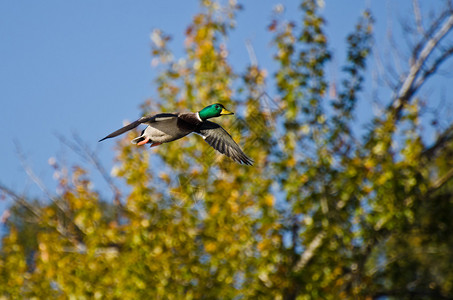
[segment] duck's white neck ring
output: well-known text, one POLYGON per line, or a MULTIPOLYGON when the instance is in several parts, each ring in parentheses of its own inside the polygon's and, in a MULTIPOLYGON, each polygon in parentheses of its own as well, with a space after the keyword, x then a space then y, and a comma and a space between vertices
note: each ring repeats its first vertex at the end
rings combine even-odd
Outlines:
POLYGON ((199 121, 202 122, 203 122, 203 121, 200 116, 199 112, 197 112, 196 115, 199 121))

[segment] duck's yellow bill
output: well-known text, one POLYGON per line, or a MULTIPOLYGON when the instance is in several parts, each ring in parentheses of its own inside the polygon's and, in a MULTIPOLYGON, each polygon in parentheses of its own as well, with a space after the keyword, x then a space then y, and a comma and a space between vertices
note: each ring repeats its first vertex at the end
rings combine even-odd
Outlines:
POLYGON ((221 115, 229 115, 234 114, 234 113, 227 110, 223 108, 220 114, 221 115))

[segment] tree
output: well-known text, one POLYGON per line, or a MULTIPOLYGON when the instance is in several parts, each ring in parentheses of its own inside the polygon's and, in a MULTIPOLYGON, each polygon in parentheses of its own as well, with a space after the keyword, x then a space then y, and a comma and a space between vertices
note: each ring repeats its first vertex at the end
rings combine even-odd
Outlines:
MULTIPOLYGON (((305 0, 300 3, 301 20, 292 23, 277 14, 268 28, 274 39, 278 71, 269 79, 265 69, 253 63, 238 73, 229 65, 226 38, 234 27, 234 20, 241 7, 233 2, 220 6, 210 1, 202 1, 202 8, 186 31, 186 58, 175 59, 169 47, 170 37, 158 30, 152 31, 153 61, 160 64, 156 99, 143 104, 143 112, 197 108, 215 99, 244 113, 236 119, 222 120, 222 124, 240 137, 246 151, 256 161, 253 167, 238 165, 220 156, 194 137, 160 147, 151 159, 148 151, 130 145, 133 132, 119 141, 115 175, 127 184, 129 191, 120 191, 111 183, 115 198, 106 204, 93 189, 87 171, 77 166, 70 171, 54 164, 61 192, 47 204, 32 204, 4 186, 0 190, 16 201, 16 212, 9 222, 9 231, 3 240, 0 257, 0 295, 9 298, 116 298, 135 299, 150 298, 181 299, 185 298, 366 299, 449 299, 453 298, 453 203, 451 177, 452 126, 443 131, 433 145, 424 145, 420 119, 422 108, 418 93, 452 55, 451 36, 453 9, 450 1, 429 25, 416 20, 415 40, 407 68, 393 84, 395 93, 383 112, 367 124, 365 137, 355 132, 357 104, 361 99, 368 57, 373 48, 373 20, 371 12, 365 11, 347 40, 348 50, 338 94, 333 100, 328 100, 326 66, 332 55, 325 32, 325 22, 319 11, 318 1, 305 0), (20 240, 28 222, 32 222, 37 241, 30 245, 20 240), (275 84, 276 96, 269 97, 270 84, 275 84), (157 172, 150 167, 150 161, 163 167, 157 172)), ((98 165, 94 154, 85 152, 98 165)))

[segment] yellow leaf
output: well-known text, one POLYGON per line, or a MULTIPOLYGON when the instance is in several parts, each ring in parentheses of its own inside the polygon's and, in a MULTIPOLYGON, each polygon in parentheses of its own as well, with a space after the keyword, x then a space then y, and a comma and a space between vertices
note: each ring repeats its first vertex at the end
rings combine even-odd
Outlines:
POLYGON ((264 199, 264 203, 268 206, 273 206, 275 201, 274 196, 270 194, 267 194, 264 199))
POLYGON ((209 241, 211 242, 206 242, 205 245, 205 250, 210 253, 214 252, 216 250, 217 246, 215 242, 209 241))

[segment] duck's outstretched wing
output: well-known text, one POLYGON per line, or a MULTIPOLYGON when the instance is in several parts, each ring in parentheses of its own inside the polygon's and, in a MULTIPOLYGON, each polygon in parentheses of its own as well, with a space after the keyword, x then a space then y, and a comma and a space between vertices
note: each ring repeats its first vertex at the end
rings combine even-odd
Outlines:
POLYGON ((253 164, 253 160, 248 157, 244 153, 239 146, 232 138, 230 134, 219 125, 215 123, 209 121, 205 121, 197 131, 195 132, 203 136, 206 142, 212 147, 221 153, 231 158, 235 161, 242 164, 251 165, 253 164))
POLYGON ((141 118, 115 131, 98 141, 100 142, 106 139, 110 138, 115 137, 135 128, 141 124, 144 123, 152 123, 170 119, 173 118, 177 118, 178 116, 177 114, 167 113, 162 113, 154 115, 141 117, 141 118))

